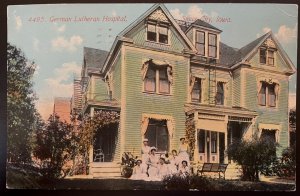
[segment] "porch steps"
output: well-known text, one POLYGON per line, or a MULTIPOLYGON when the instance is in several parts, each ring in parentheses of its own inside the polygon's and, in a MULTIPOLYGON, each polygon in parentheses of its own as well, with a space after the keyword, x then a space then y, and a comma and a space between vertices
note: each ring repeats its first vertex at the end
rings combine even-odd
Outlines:
POLYGON ((121 177, 121 173, 120 164, 119 164, 112 162, 94 162, 90 164, 90 173, 93 177, 94 178, 119 178, 121 177))

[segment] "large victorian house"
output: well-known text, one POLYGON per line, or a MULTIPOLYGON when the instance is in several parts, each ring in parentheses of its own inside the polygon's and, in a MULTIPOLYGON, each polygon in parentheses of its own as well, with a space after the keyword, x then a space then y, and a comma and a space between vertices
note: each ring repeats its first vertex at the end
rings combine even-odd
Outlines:
MULTIPOLYGON (((122 31, 116 38, 109 52, 85 47, 81 79, 75 82, 74 101, 73 108, 83 114, 89 113, 92 117, 96 110, 111 110, 120 112, 120 122, 97 135, 93 148, 104 150, 104 162, 119 162, 123 152, 131 152, 140 157, 142 138, 148 138, 150 145, 158 147, 158 153, 169 152, 173 149, 178 149, 180 137, 187 137, 186 128, 187 124, 193 127, 195 134, 194 161, 201 162, 228 162, 225 152, 228 145, 236 139, 270 136, 283 147, 287 147, 289 142, 288 123, 288 100, 289 78, 295 71, 295 67, 271 31, 239 49, 231 47, 221 42, 222 31, 215 27, 199 19, 191 23, 175 20, 163 4, 155 4, 134 22, 122 31)), ((89 162, 93 162, 92 155, 89 162)))

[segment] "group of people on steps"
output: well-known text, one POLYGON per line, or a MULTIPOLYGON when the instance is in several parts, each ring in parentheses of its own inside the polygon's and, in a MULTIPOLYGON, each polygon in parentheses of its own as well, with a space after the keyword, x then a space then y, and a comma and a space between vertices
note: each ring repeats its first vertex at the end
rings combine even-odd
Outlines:
POLYGON ((157 147, 150 147, 148 144, 148 139, 143 139, 143 144, 141 152, 141 159, 136 160, 136 165, 133 169, 132 175, 130 178, 134 180, 161 181, 165 175, 178 175, 184 177, 190 174, 190 166, 189 153, 188 155, 189 150, 188 146, 185 141, 185 138, 180 138, 180 145, 177 154, 177 150, 172 150, 170 155, 169 153, 157 155, 157 147))

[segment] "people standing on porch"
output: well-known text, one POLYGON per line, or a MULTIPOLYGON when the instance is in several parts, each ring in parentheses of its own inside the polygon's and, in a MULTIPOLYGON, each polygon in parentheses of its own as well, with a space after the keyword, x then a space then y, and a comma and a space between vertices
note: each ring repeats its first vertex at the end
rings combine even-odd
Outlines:
POLYGON ((146 163, 147 163, 149 156, 150 150, 150 146, 148 144, 148 139, 146 138, 144 139, 143 140, 143 145, 141 151, 142 165, 146 171, 147 170, 147 166, 148 167, 146 163))
POLYGON ((189 175, 190 175, 190 169, 187 161, 183 160, 179 169, 179 175, 183 177, 185 177, 189 175))
POLYGON ((141 161, 140 159, 136 161, 136 165, 133 169, 133 172, 131 177, 130 178, 130 179, 135 180, 146 180, 148 176, 146 173, 146 171, 144 167, 142 165, 142 159, 141 161))
POLYGON ((181 140, 180 141, 181 143, 179 147, 179 151, 178 158, 180 162, 180 165, 183 165, 181 164, 182 162, 183 161, 187 161, 188 166, 190 163, 188 151, 189 151, 189 148, 186 142, 185 143, 185 138, 183 137, 179 139, 181 140))
POLYGON ((178 159, 177 152, 176 150, 172 150, 172 153, 170 157, 169 156, 169 161, 170 163, 168 164, 169 170, 171 174, 176 174, 178 171, 178 167, 179 163, 178 159))
POLYGON ((159 162, 158 158, 155 153, 156 152, 156 148, 155 147, 151 147, 150 150, 150 155, 149 155, 147 163, 148 167, 148 171, 149 179, 147 180, 157 180, 158 174, 158 162, 159 162))
POLYGON ((164 158, 160 158, 159 160, 158 169, 158 176, 157 176, 159 181, 163 180, 163 177, 170 174, 168 166, 165 164, 165 160, 164 158))

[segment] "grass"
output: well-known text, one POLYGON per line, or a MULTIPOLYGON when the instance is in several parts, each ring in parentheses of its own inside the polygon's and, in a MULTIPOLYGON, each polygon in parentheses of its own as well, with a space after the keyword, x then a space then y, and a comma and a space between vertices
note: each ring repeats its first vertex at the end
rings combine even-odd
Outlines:
MULTIPOLYGON (((162 182, 144 181, 137 181, 126 179, 69 179, 47 180, 43 179, 37 172, 27 171, 23 169, 11 167, 7 169, 7 188, 12 189, 59 189, 63 190, 68 189, 95 190, 166 190, 162 182)), ((214 180, 215 186, 215 191, 291 191, 295 190, 295 185, 291 184, 278 183, 262 182, 251 182, 235 180, 214 180)))

